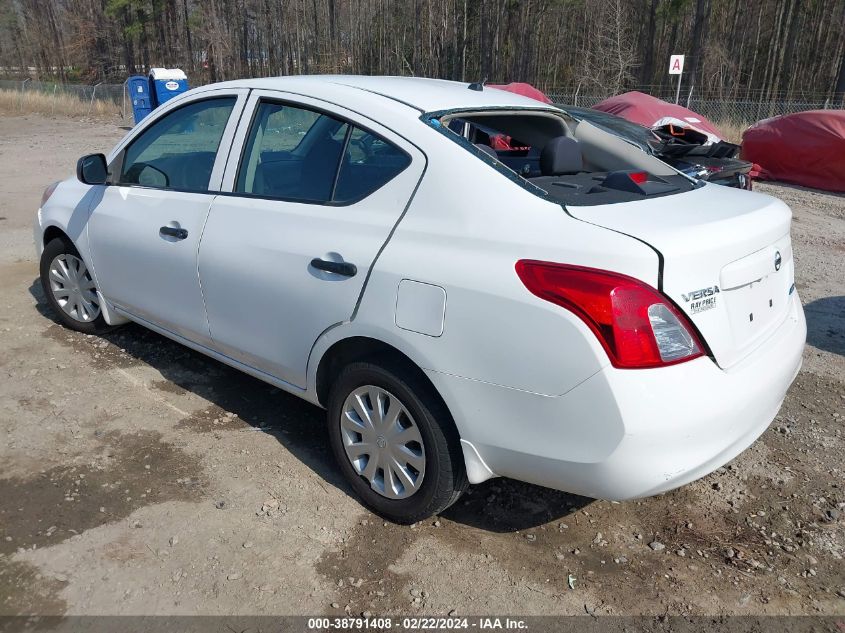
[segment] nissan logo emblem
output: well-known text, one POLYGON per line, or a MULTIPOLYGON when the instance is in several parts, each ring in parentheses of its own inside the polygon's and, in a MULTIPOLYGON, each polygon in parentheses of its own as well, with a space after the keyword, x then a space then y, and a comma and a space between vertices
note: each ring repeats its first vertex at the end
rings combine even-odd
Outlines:
POLYGON ((774 263, 775 271, 779 271, 781 267, 782 261, 782 257, 779 251, 776 251, 775 256, 774 263))

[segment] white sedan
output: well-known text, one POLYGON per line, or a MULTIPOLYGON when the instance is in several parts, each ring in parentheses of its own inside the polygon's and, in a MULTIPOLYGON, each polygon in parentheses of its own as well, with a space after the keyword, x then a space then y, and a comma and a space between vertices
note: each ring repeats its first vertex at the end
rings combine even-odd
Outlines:
POLYGON ((794 280, 789 208, 776 198, 697 182, 610 134, 537 101, 474 84, 412 78, 305 76, 227 82, 198 88, 166 103, 133 129, 109 154, 80 158, 76 176, 46 189, 34 228, 47 301, 66 326, 92 335, 131 320, 327 409, 329 437, 340 469, 367 507, 396 522, 413 522, 449 507, 470 484, 501 475, 597 498, 625 499, 661 493, 701 477, 737 456, 768 428, 800 366, 806 327, 794 280))

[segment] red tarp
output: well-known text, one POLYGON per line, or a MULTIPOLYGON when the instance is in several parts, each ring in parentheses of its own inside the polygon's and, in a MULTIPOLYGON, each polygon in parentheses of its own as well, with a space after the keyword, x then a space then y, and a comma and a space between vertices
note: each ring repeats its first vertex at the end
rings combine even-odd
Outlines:
POLYGON ((486 87, 507 91, 539 101, 548 104, 552 102, 545 94, 527 83, 513 82, 506 85, 502 85, 486 84, 486 87))
POLYGON ((668 124, 679 125, 692 128, 708 135, 712 143, 725 138, 714 124, 702 116, 682 106, 666 102, 641 92, 632 91, 606 99, 593 107, 594 109, 610 113, 647 127, 660 127, 668 124))
POLYGON ((797 113, 763 120, 753 125, 743 133, 741 158, 756 163, 760 168, 760 178, 783 181, 810 187, 845 193, 845 110, 818 110, 797 113))

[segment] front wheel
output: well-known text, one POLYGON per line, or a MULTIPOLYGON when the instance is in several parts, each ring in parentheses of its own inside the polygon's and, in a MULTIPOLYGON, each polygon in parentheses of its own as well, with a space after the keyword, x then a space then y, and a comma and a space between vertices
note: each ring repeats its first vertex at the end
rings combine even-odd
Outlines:
POLYGON ((87 334, 101 334, 111 329, 104 319, 92 275, 76 249, 69 241, 61 238, 55 238, 46 245, 42 254, 40 264, 40 277, 45 296, 62 324, 66 327, 87 334))
POLYGON ((448 412, 431 387, 413 373, 398 365, 357 362, 343 369, 331 389, 328 411, 328 428, 332 449, 344 475, 364 503, 377 514, 397 523, 413 523, 440 512, 456 501, 468 485, 457 432, 448 412))

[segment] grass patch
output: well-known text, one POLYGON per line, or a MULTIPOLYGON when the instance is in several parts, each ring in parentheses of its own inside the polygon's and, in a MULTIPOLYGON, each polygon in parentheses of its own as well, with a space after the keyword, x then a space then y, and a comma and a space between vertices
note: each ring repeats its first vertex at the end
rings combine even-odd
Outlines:
POLYGON ((742 133, 754 122, 737 122, 733 120, 713 120, 714 125, 725 135, 724 140, 741 145, 742 139, 742 133))
POLYGON ((87 117, 99 119, 110 119, 121 115, 120 107, 111 101, 96 99, 92 101, 90 99, 82 100, 74 95, 59 93, 52 94, 44 92, 32 91, 0 90, 0 113, 8 115, 33 114, 52 115, 76 117, 87 117))

